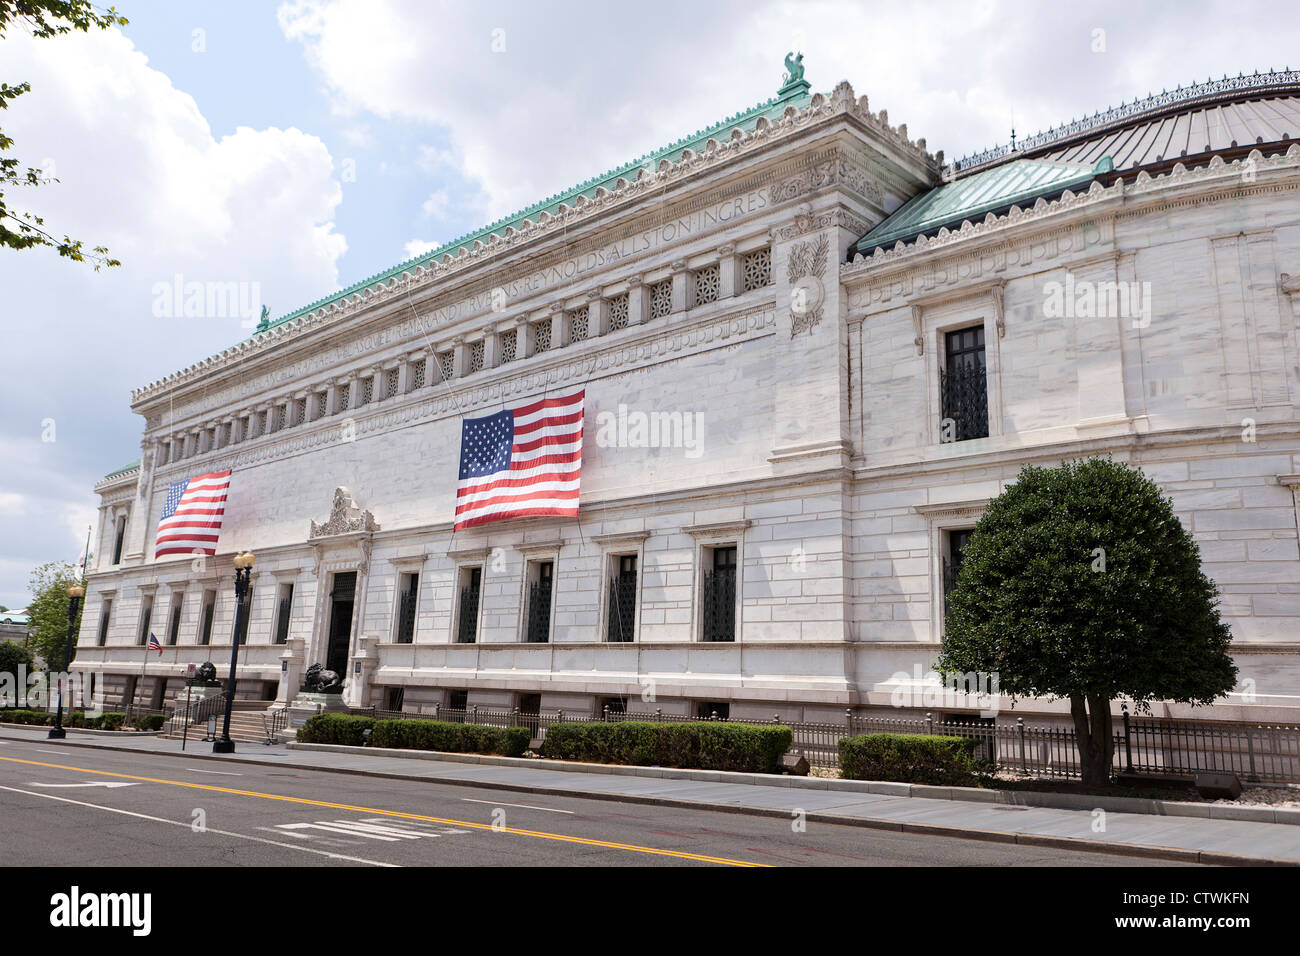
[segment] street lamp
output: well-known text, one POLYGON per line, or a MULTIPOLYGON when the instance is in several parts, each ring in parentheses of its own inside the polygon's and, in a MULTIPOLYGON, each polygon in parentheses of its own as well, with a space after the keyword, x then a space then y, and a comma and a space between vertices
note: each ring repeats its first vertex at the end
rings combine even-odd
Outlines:
POLYGON ((66 737, 66 732, 62 725, 63 707, 63 693, 64 677, 68 671, 71 660, 75 625, 80 602, 85 592, 84 586, 76 583, 67 586, 67 592, 69 599, 68 622, 63 669, 65 674, 59 677, 58 702, 56 713, 56 722, 49 732, 48 737, 52 739, 62 739, 66 737))
POLYGON ((247 604, 252 567, 255 561, 255 555, 248 551, 235 554, 233 561, 235 573, 236 619, 227 686, 222 733, 214 742, 213 753, 233 753, 235 749, 229 733, 236 682, 236 670, 238 650, 246 632, 248 611, 247 604))

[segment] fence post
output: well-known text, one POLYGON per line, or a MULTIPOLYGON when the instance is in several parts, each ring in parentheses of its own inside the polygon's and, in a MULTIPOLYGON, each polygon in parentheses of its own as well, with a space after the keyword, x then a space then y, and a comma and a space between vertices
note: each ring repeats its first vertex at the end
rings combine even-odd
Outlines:
POLYGON ((440 709, 440 703, 435 702, 433 706, 433 719, 438 721, 440 709))
POLYGON ((931 712, 927 711, 925 717, 927 728, 927 735, 933 735, 933 717, 931 712))
POLYGON ((656 721, 662 721, 662 708, 657 708, 655 713, 656 717, 656 721))
POLYGON ((473 705, 471 712, 471 723, 477 725, 478 723, 478 705, 473 705))
POLYGON ((1133 773, 1133 767, 1131 747, 1131 736, 1130 717, 1126 703, 1121 705, 1124 736, 1126 763, 1126 772, 1133 773))
POLYGON ((602 722, 608 722, 609 718, 609 705, 607 704, 602 707, 602 722))
POLYGON ((1020 744, 1020 756, 1022 772, 1027 775, 1025 729, 1024 722, 1022 717, 1017 717, 1017 725, 1020 744))

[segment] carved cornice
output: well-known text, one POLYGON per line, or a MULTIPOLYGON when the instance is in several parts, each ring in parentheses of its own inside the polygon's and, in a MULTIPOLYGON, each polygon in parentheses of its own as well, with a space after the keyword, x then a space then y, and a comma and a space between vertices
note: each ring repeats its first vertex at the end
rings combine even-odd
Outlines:
POLYGON ((312 520, 309 536, 309 540, 358 532, 372 532, 380 530, 371 512, 361 509, 355 502, 346 488, 336 487, 330 516, 322 525, 312 520))
MULTIPOLYGON (((526 219, 519 228, 509 226, 468 248, 461 246, 457 255, 445 254, 440 259, 412 264, 398 276, 379 280, 366 288, 335 298, 185 369, 132 392, 132 404, 156 397, 159 393, 281 345, 327 323, 332 323, 383 300, 431 291, 431 287, 513 250, 517 246, 551 234, 563 234, 599 215, 619 207, 630 208, 645 197, 703 171, 798 134, 812 126, 849 117, 880 141, 918 160, 936 176, 943 157, 928 154, 923 138, 914 142, 907 138, 906 126, 890 127, 886 111, 872 113, 866 97, 856 97, 850 83, 840 82, 830 94, 814 94, 806 107, 788 106, 779 119, 759 118, 751 131, 733 129, 726 141, 708 140, 701 152, 684 148, 678 161, 663 160, 656 171, 643 169, 632 179, 619 179, 613 189, 599 188, 593 197, 578 197, 572 207, 561 206, 557 215, 542 211, 536 221, 526 219)), ((879 197, 879 188, 868 174, 859 175, 845 159, 838 159, 820 176, 825 186, 842 176, 852 189, 879 197)), ((789 179, 772 187, 771 201, 778 202, 800 195, 801 184, 789 179)))

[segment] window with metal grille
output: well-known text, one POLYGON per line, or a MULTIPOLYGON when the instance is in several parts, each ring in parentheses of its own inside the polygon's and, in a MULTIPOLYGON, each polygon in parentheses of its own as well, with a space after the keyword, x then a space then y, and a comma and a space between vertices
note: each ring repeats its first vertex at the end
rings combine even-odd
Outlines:
POLYGON ((553 563, 548 561, 533 563, 533 572, 527 598, 527 612, 525 640, 530 643, 546 643, 549 639, 549 632, 553 587, 553 563))
POLYGON ((518 333, 515 328, 503 333, 501 339, 502 346, 501 353, 501 363, 505 364, 515 360, 517 356, 517 349, 518 333))
POLYGON ((98 637, 98 646, 102 647, 106 645, 107 638, 110 625, 113 603, 112 599, 105 599, 102 606, 98 637))
POLYGON ((588 338, 588 331, 589 307, 584 306, 571 311, 568 316, 568 336, 570 342, 579 342, 588 338))
POLYGON ((360 383, 361 387, 358 405, 362 406, 372 403, 374 392, 374 375, 367 375, 360 383))
POLYGON ((696 701, 696 718, 702 720, 729 720, 729 702, 719 701, 696 701))
POLYGON ((290 583, 281 584, 277 611, 275 643, 282 645, 287 644, 291 615, 294 586, 290 583))
POLYGON ((316 394, 316 410, 314 418, 319 419, 326 416, 328 408, 328 391, 321 391, 316 394))
POLYGON ((736 570, 737 550, 735 546, 713 547, 710 556, 710 567, 705 570, 703 577, 702 616, 702 636, 705 641, 734 641, 735 618, 736 570))
POLYGON ((463 712, 468 709, 468 692, 465 690, 450 690, 448 693, 448 708, 453 711, 461 712, 460 716, 463 718, 463 712))
POLYGON ((426 379, 426 359, 423 358, 412 364, 412 389, 416 389, 424 387, 426 379))
POLYGON ((534 332, 534 353, 537 354, 547 351, 551 348, 551 337, 552 325, 549 319, 534 324, 533 328, 534 332))
POLYGON ((339 411, 344 411, 350 408, 351 391, 350 384, 339 386, 338 393, 338 407, 339 411))
POLYGON ((199 644, 208 646, 210 642, 215 610, 216 592, 209 590, 204 593, 202 609, 202 617, 199 644))
POLYGON ((613 719, 626 715, 628 700, 625 696, 599 698, 597 702, 597 714, 607 718, 613 719))
POLYGON ((742 290, 746 292, 771 285, 772 280, 771 257, 771 248, 764 248, 745 255, 742 262, 742 290))
POLYGON ((720 267, 717 263, 694 271, 694 301, 697 306, 717 301, 720 287, 720 267))
POLYGON ((385 377, 385 398, 391 398, 398 394, 399 371, 396 367, 387 371, 385 377))
POLYGON ((385 709, 396 712, 402 711, 404 704, 404 686, 392 686, 385 689, 385 709))
POLYGON ((627 328, 629 324, 629 296, 626 292, 612 298, 608 301, 609 315, 609 327, 611 331, 627 328))
POLYGON ((183 598, 183 594, 178 594, 173 597, 168 624, 168 637, 167 642, 169 646, 177 646, 181 619, 181 615, 183 598))
POLYGON ((438 357, 441 375, 441 380, 445 381, 452 379, 454 368, 454 353, 449 351, 441 353, 438 357))
POLYGON ((152 596, 148 596, 143 599, 140 621, 140 627, 138 640, 138 644, 142 646, 147 644, 149 636, 152 613, 154 600, 152 596))
POLYGON ((637 555, 621 555, 614 559, 617 563, 617 572, 610 579, 607 630, 607 640, 611 642, 628 642, 633 640, 635 623, 637 568, 637 555))
POLYGON ((300 425, 306 422, 308 417, 308 401, 306 397, 296 399, 294 425, 300 425))
POLYGON ((270 421, 270 410, 265 410, 260 413, 258 424, 258 433, 259 437, 267 434, 270 421))
POLYGON ((988 411, 984 331, 982 324, 948 332, 945 336, 945 363, 940 375, 941 409, 940 442, 969 440, 988 436, 988 411))
POLYGON ((485 343, 482 339, 470 344, 469 361, 469 372, 474 373, 482 370, 484 366, 485 348, 485 343))
POLYGON ((275 431, 283 430, 286 426, 287 418, 287 404, 282 404, 275 407, 275 431))
POLYGON ((419 575, 415 573, 402 574, 403 586, 399 595, 398 621, 396 639, 397 643, 413 643, 416 619, 416 614, 418 595, 418 581, 419 575))
POLYGON ((670 315, 672 304, 672 279, 666 279, 654 284, 650 288, 650 309, 651 319, 670 315))
POLYGON ((477 626, 481 587, 482 571, 481 567, 461 568, 460 579, 459 615, 457 625, 457 641, 461 643, 473 643, 476 639, 477 626))

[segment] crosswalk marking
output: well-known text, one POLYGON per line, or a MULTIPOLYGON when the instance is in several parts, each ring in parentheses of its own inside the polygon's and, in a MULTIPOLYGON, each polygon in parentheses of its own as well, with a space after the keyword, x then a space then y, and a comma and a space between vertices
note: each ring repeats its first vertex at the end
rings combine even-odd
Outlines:
POLYGON ((403 840, 417 840, 423 838, 438 838, 445 835, 468 834, 473 831, 455 828, 431 828, 426 830, 410 825, 397 825, 383 818, 366 818, 359 820, 325 820, 283 824, 277 825, 276 830, 292 836, 307 836, 297 831, 310 830, 360 837, 385 842, 399 842, 403 840))

